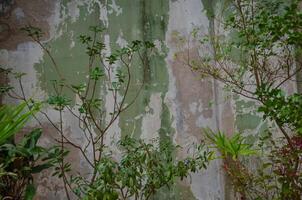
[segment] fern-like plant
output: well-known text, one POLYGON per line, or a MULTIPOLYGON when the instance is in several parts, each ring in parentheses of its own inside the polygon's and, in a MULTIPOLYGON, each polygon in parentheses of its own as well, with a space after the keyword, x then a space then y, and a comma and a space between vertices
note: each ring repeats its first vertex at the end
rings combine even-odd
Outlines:
POLYGON ((240 133, 236 133, 230 137, 228 137, 223 133, 219 131, 216 133, 209 129, 204 130, 206 136, 210 141, 213 145, 212 147, 218 150, 223 155, 221 156, 225 157, 229 156, 236 161, 239 156, 244 156, 253 155, 257 153, 257 151, 253 149, 252 150, 252 145, 246 142, 246 138, 241 134, 240 133))
POLYGON ((34 104, 30 110, 26 110, 27 106, 28 105, 24 102, 16 106, 10 105, 4 105, 0 107, 0 145, 4 143, 7 139, 11 137, 19 131, 31 117, 33 115, 39 110, 40 105, 36 104, 34 104))

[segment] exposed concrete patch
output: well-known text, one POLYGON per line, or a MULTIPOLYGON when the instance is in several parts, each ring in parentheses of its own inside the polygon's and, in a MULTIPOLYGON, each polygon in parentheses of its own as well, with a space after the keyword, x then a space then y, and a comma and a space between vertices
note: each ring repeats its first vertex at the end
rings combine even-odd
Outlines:
POLYGON ((187 133, 192 134, 200 140, 202 136, 200 130, 201 127, 207 128, 205 127, 215 128, 215 122, 213 119, 213 110, 209 106, 210 102, 214 99, 211 80, 200 80, 198 76, 191 71, 189 67, 185 65, 184 61, 187 51, 191 51, 191 58, 194 59, 194 54, 197 55, 197 49, 185 49, 181 52, 178 52, 176 58, 171 63, 173 74, 176 78, 177 96, 181 105, 182 110, 183 122, 188 125, 187 133), (195 121, 199 118, 205 119, 208 121, 195 121), (196 110, 192 112, 193 106, 195 102, 196 106, 196 110))
MULTIPOLYGON (((35 87, 37 82, 36 73, 33 67, 34 64, 40 62, 43 56, 43 52, 37 43, 30 42, 23 42, 25 43, 20 43, 15 51, 14 50, 0 49, 0 65, 6 68, 11 68, 16 71, 26 73, 26 75, 22 77, 23 87, 24 85, 24 91, 27 98, 33 97, 39 99, 44 96, 44 92, 39 89, 35 87)), ((15 86, 15 90, 20 94, 22 94, 18 83, 15 79, 11 79, 10 83, 15 86)), ((5 96, 4 101, 9 102, 13 100, 5 96)))
MULTIPOLYGON (((203 7, 200 0, 189 1, 179 0, 177 1, 170 1, 169 22, 166 38, 167 45, 170 50, 167 58, 169 77, 169 90, 166 99, 167 103, 175 121, 174 125, 176 130, 174 141, 178 144, 185 147, 183 154, 191 143, 198 143, 202 136, 200 128, 205 126, 215 129, 217 126, 215 118, 218 113, 214 113, 208 104, 214 99, 213 82, 210 80, 201 80, 192 73, 190 69, 185 67, 183 61, 186 56, 188 49, 193 59, 199 53, 194 44, 189 44, 185 43, 179 44, 180 42, 174 33, 178 33, 186 38, 190 35, 192 29, 196 26, 200 27, 202 33, 208 33, 208 19, 206 15, 202 13, 203 7), (181 50, 177 47, 181 46, 181 50), (174 54, 177 54, 175 59, 174 54)), ((201 200, 216 199, 223 199, 224 195, 224 190, 221 178, 220 166, 219 162, 213 162, 205 172, 192 175, 192 179, 191 188, 193 193, 196 198, 201 200)))
POLYGON ((223 104, 223 106, 222 111, 220 117, 220 122, 221 120, 220 127, 221 125, 220 129, 226 133, 228 135, 230 135, 234 133, 235 129, 235 121, 234 117, 235 111, 233 109, 232 102, 230 101, 228 101, 223 104))
POLYGON ((186 49, 182 49, 183 53, 179 53, 180 49, 178 49, 178 39, 174 37, 176 31, 185 36, 189 35, 192 28, 196 25, 202 26, 207 23, 207 18, 200 16, 202 6, 200 1, 189 2, 181 1, 170 2, 170 13, 168 30, 166 36, 166 41, 170 50, 167 58, 169 73, 169 91, 167 97, 166 97, 172 113, 175 120, 176 131, 175 138, 181 137, 185 138, 190 135, 187 133, 193 134, 196 138, 201 138, 200 130, 195 126, 193 116, 190 111, 190 104, 196 102, 202 99, 204 105, 207 105, 212 98, 212 94, 211 83, 208 81, 200 81, 190 70, 190 69, 184 66, 181 56, 185 56, 186 49), (178 58, 174 58, 174 53, 178 53, 178 58), (201 96, 206 97, 204 100, 201 96), (174 106, 177 110, 173 109, 174 106), (172 102, 172 105, 168 102, 172 102))
POLYGON ((45 199, 50 200, 54 200, 63 199, 65 198, 64 191, 64 186, 61 184, 58 183, 62 180, 57 179, 59 178, 53 177, 51 179, 48 177, 51 177, 51 172, 46 171, 42 171, 36 179, 37 181, 35 182, 38 186, 36 190, 37 191, 34 199, 37 200, 45 199))
POLYGON ((221 175, 221 165, 220 161, 216 160, 211 162, 208 168, 208 170, 203 170, 202 172, 193 174, 192 177, 192 181, 191 188, 196 199, 201 200, 224 200, 224 191, 222 181, 223 181, 221 175))
POLYGON ((110 2, 112 3, 107 6, 110 8, 108 12, 110 13, 108 14, 113 14, 111 13, 115 12, 115 15, 118 16, 121 14, 123 9, 118 5, 117 5, 115 0, 113 0, 110 2))
POLYGON ((122 48, 126 47, 128 44, 127 40, 125 40, 123 36, 123 32, 120 32, 120 34, 117 39, 116 44, 117 44, 122 48))
POLYGON ((83 4, 83 2, 75 1, 71 1, 67 3, 67 7, 69 14, 72 23, 76 21, 80 15, 79 5, 80 6, 84 5, 83 4))
POLYGON ((108 18, 108 13, 106 5, 107 4, 103 4, 99 1, 97 1, 98 6, 99 4, 100 14, 99 18, 103 23, 103 24, 107 29, 109 25, 108 18))

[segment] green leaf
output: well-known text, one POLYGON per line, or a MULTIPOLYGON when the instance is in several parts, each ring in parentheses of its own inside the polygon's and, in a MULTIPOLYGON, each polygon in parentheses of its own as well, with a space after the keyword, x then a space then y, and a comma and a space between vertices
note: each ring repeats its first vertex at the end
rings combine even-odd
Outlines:
POLYGON ((22 103, 17 106, 10 106, 6 105, 0 107, 0 144, 2 144, 9 138, 18 132, 25 124, 31 117, 33 115, 40 109, 40 104, 34 104, 31 109, 32 110, 25 111, 27 105, 24 101, 24 103, 22 103))
POLYGON ((27 185, 25 192, 25 200, 33 200, 34 197, 36 193, 36 189, 34 185, 32 184, 28 184, 30 185, 27 185))
POLYGON ((92 69, 90 73, 90 79, 95 80, 99 80, 99 78, 105 75, 103 71, 100 67, 96 67, 92 69))
POLYGON ((22 141, 24 148, 31 149, 35 148, 40 137, 42 133, 42 129, 38 128, 39 129, 35 129, 28 134, 30 135, 26 135, 23 139, 22 141))
POLYGON ((44 164, 43 164, 35 166, 31 168, 31 173, 40 173, 40 172, 53 166, 52 164, 48 163, 44 164))
POLYGON ((53 95, 49 96, 49 97, 47 101, 48 104, 54 106, 54 109, 58 110, 62 110, 68 105, 70 105, 71 100, 66 97, 67 96, 59 95, 53 95))

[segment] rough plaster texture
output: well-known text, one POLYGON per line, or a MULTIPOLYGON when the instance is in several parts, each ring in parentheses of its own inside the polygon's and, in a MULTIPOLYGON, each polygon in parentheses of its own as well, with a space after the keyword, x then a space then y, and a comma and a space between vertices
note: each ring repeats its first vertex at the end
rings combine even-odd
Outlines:
MULTIPOLYGON (((148 66, 147 72, 138 67, 133 71, 136 82, 132 86, 135 91, 145 75, 147 86, 137 100, 136 105, 121 116, 112 127, 106 140, 107 145, 112 139, 117 140, 121 135, 130 134, 148 141, 157 137, 161 138, 165 137, 182 146, 184 150, 177 153, 178 158, 186 155, 191 144, 197 143, 203 138, 201 128, 209 127, 215 130, 220 129, 230 134, 237 128, 242 129, 260 129, 259 118, 252 112, 246 116, 237 118, 234 113, 238 110, 251 108, 245 100, 233 99, 225 100, 225 96, 219 84, 211 79, 201 80, 177 58, 175 54, 184 55, 188 49, 194 54, 198 53, 193 43, 179 50, 175 33, 188 37, 193 28, 197 26, 201 28, 202 33, 206 34, 210 32, 211 22, 205 11, 215 4, 211 1, 193 0, 97 0, 72 0, 68 1, 50 0, 16 0, 4 16, 0 18, 0 24, 9 23, 9 29, 1 29, 0 36, 0 64, 28 74, 24 79, 26 93, 27 97, 44 98, 51 93, 50 80, 58 78, 50 65, 50 60, 38 46, 19 31, 20 27, 28 24, 41 27, 46 34, 43 39, 50 47, 52 53, 60 65, 63 73, 70 82, 83 81, 87 57, 84 53, 84 49, 77 42, 77 37, 80 33, 84 33, 90 25, 102 25, 107 28, 104 39, 105 44, 109 45, 108 53, 113 49, 122 46, 135 39, 154 41, 160 52, 159 57, 147 58, 148 66), (254 125, 246 121, 255 120, 254 125)), ((213 162, 208 170, 191 175, 191 178, 180 183, 170 192, 163 190, 157 199, 177 199, 220 200, 227 199, 227 194, 224 177, 219 162, 213 162)), ((64 194, 61 182, 55 178, 49 178, 52 172, 45 171, 36 177, 36 183, 38 187, 38 194, 37 199, 64 199, 64 194)), ((64 118, 64 127, 69 137, 75 142, 83 145, 84 137, 78 134, 77 120, 72 116, 65 113, 64 118)), ((44 118, 42 122, 45 136, 40 143, 47 146, 54 142, 55 137, 53 129, 44 118)), ((72 152, 68 159, 72 161, 73 167, 83 172, 88 172, 89 168, 78 153, 72 152)), ((106 102, 106 109, 112 107, 112 101, 108 95, 103 95, 106 102)), ((52 120, 57 122, 58 114, 50 110, 46 109, 52 120)), ((12 102, 11 98, 6 98, 5 102, 12 102)), ((38 125, 33 121, 31 126, 38 125)), ((76 103, 76 97, 72 97, 76 103)), ((104 94, 100 91, 99 95, 104 94)))

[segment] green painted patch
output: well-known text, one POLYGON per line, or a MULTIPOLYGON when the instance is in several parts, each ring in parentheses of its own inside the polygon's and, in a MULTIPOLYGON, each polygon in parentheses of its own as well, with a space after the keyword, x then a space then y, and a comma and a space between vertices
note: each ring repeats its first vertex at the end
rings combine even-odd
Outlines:
POLYGON ((248 110, 252 110, 255 111, 257 108, 255 102, 251 101, 237 100, 236 102, 235 100, 236 112, 239 113, 245 113, 247 109, 248 110))
MULTIPOLYGON (((122 40, 128 43, 134 40, 149 41, 153 42, 157 41, 160 43, 164 50, 166 49, 163 42, 165 39, 166 28, 168 20, 169 1, 156 0, 152 1, 144 0, 135 0, 130 3, 123 0, 120 0, 115 2, 117 6, 122 9, 121 13, 112 12, 108 17, 109 26, 108 27, 108 31, 110 39, 110 43, 112 51, 119 48, 118 41, 122 40)), ((131 90, 128 94, 126 99, 126 103, 131 102, 143 82, 145 82, 143 89, 137 99, 134 106, 132 106, 120 116, 120 126, 123 136, 131 133, 138 138, 141 134, 142 118, 144 116, 146 107, 149 105, 151 95, 158 92, 165 94, 168 89, 168 74, 165 61, 166 52, 162 52, 162 54, 155 54, 151 56, 146 52, 142 50, 141 54, 143 59, 143 64, 138 57, 134 57, 131 71, 132 75, 131 90)))
MULTIPOLYGON (((129 43, 134 40, 157 42, 161 47, 161 52, 151 55, 146 52, 141 52, 143 64, 138 57, 134 58, 131 71, 132 75, 131 90, 127 96, 126 103, 129 103, 134 97, 142 82, 145 83, 142 91, 136 100, 135 104, 120 116, 119 126, 121 129, 122 136, 129 134, 140 137, 142 129, 142 120, 146 113, 152 112, 152 108, 145 109, 149 106, 151 94, 161 93, 162 105, 156 105, 162 107, 160 119, 161 127, 159 130, 159 139, 160 147, 164 144, 173 144, 172 138, 174 131, 171 125, 173 120, 168 108, 163 101, 168 90, 169 80, 169 76, 166 65, 165 58, 167 54, 167 49, 164 43, 168 21, 169 1, 155 0, 134 0, 130 4, 123 0, 118 0, 116 3, 118 7, 122 9, 122 13, 117 14, 113 11, 108 17, 109 24, 108 30, 112 50, 120 48, 118 42, 121 39, 129 43)), ((168 188, 163 188, 153 199, 159 200, 178 199, 194 199, 193 195, 189 187, 182 187, 178 183, 168 188)))
POLYGON ((239 132, 243 132, 246 130, 255 130, 262 121, 262 119, 261 117, 257 115, 257 106, 255 102, 250 100, 251 101, 240 99, 239 95, 234 97, 235 102, 235 106, 236 114, 235 124, 239 132))
MULTIPOLYGON (((87 34, 88 32, 89 26, 98 25, 99 21, 98 17, 99 15, 98 9, 94 9, 90 14, 85 6, 79 7, 80 11, 80 15, 78 19, 73 23, 70 18, 65 19, 63 23, 59 26, 57 34, 63 34, 58 37, 46 43, 47 47, 54 58, 58 66, 60 72, 65 80, 67 84, 78 84, 87 82, 88 66, 88 55, 84 52, 86 52, 85 46, 80 43, 78 38, 80 34, 87 34)), ((49 56, 45 53, 42 61, 34 66, 38 74, 39 83, 41 88, 48 94, 54 93, 53 80, 60 80, 60 78, 56 72, 49 56)), ((64 92, 70 98, 74 101, 74 95, 71 91, 66 89, 64 92)), ((60 7, 64 8, 63 3, 60 7)))
POLYGON ((171 125, 172 123, 172 119, 168 108, 163 102, 162 107, 163 107, 161 115, 161 127, 159 131, 160 142, 161 141, 165 141, 163 142, 169 141, 171 145, 173 144, 172 139, 173 135, 175 131, 172 127, 171 125))
MULTIPOLYGON (((151 95, 159 92, 161 96, 162 108, 160 119, 161 126, 159 132, 160 145, 166 142, 172 145, 172 138, 175 131, 171 126, 173 119, 166 104, 163 102, 168 91, 169 77, 165 60, 168 50, 164 43, 166 34, 168 20, 169 6, 169 1, 155 0, 131 0, 131 3, 124 0, 115 0, 116 5, 111 5, 111 1, 106 5, 108 10, 108 26, 104 34, 109 37, 109 42, 111 53, 118 49, 122 43, 129 43, 134 40, 148 41, 155 42, 160 46, 161 52, 150 55, 145 51, 141 52, 143 63, 140 60, 138 56, 134 57, 131 67, 131 75, 132 79, 129 92, 126 98, 125 104, 129 103, 134 99, 141 84, 145 82, 143 89, 133 105, 125 112, 121 114, 119 121, 119 125, 122 135, 132 134, 136 137, 140 137, 141 134, 142 120, 146 113, 146 108, 149 104, 151 95)), ((87 33, 89 26, 101 24, 99 7, 95 3, 95 6, 89 6, 94 9, 90 12, 86 4, 79 7, 80 11, 79 16, 74 22, 70 17, 64 18, 58 29, 58 34, 63 34, 48 42, 47 45, 51 53, 57 62, 61 73, 69 84, 79 84, 87 81, 87 76, 88 57, 85 52, 85 47, 78 42, 78 38, 80 34, 87 33)), ((54 91, 51 81, 59 78, 52 66, 50 58, 45 54, 43 60, 35 66, 38 76, 40 87, 48 94, 52 94, 54 91)), ((179 184, 176 184, 169 189, 165 187, 154 199, 160 200, 173 199, 184 199, 191 200, 195 199, 189 187, 186 187, 179 184)), ((64 1, 61 6, 62 17, 66 15, 67 1, 64 1)), ((98 95, 106 95, 106 87, 100 86, 98 95)), ((74 102, 75 97, 71 91, 65 91, 74 102)), ((119 63, 116 68, 121 68, 119 63)), ((122 95, 123 89, 120 94, 122 95)))
POLYGON ((236 122, 237 128, 239 132, 243 132, 245 130, 251 130, 256 129, 259 124, 260 123, 262 119, 259 117, 254 115, 248 114, 238 114, 236 117, 236 122))

